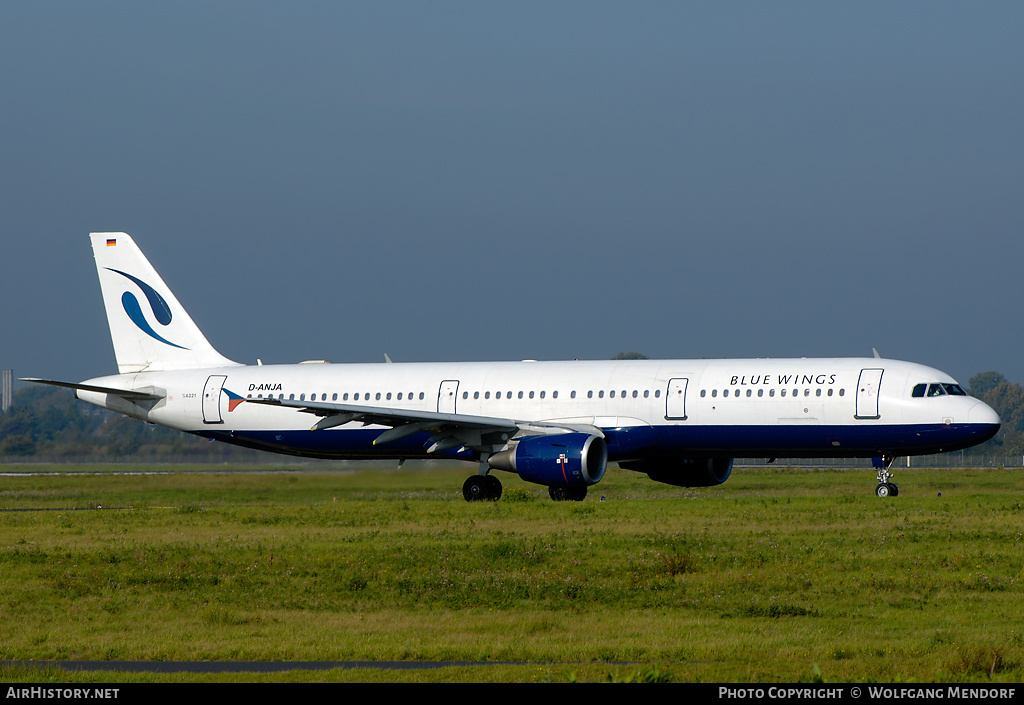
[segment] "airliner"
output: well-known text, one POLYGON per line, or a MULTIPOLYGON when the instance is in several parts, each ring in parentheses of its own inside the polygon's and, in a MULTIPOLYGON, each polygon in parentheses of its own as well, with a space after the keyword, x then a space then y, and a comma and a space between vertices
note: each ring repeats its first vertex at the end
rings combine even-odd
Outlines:
POLYGON ((90 237, 119 373, 75 383, 26 377, 27 381, 72 388, 79 399, 128 416, 222 442, 294 456, 341 459, 397 459, 448 458, 469 461, 478 467, 462 487, 466 501, 499 500, 503 488, 494 471, 513 473, 525 481, 548 487, 552 500, 584 500, 588 487, 601 481, 610 462, 676 487, 710 487, 729 479, 735 458, 872 458, 877 472, 876 496, 897 496, 890 468, 895 457, 955 451, 981 443, 997 434, 1001 421, 991 407, 967 394, 951 376, 922 364, 878 358, 737 359, 411 363, 337 364, 318 359, 295 364, 242 364, 225 358, 210 344, 130 236, 120 232, 90 233, 90 237))

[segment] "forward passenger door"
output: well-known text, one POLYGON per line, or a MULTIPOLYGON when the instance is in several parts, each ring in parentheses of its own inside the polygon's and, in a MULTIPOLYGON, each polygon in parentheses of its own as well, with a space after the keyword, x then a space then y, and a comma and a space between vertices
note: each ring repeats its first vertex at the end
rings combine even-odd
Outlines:
POLYGON ((880 419, 879 406, 879 392, 881 380, 884 370, 876 368, 861 369, 857 387, 856 407, 855 418, 860 419, 880 419))

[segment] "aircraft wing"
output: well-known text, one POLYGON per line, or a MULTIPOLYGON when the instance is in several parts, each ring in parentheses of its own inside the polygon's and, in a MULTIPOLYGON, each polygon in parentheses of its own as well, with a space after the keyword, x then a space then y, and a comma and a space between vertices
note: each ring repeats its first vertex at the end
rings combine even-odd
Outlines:
POLYGON ((390 427, 374 440, 374 445, 382 445, 421 432, 431 432, 428 451, 432 453, 453 448, 464 447, 491 452, 501 448, 511 439, 517 436, 555 434, 583 431, 603 437, 603 433, 593 426, 517 420, 506 418, 480 416, 323 402, 259 398, 245 400, 250 403, 291 408, 320 417, 311 430, 321 430, 359 421, 364 425, 381 425, 390 427))

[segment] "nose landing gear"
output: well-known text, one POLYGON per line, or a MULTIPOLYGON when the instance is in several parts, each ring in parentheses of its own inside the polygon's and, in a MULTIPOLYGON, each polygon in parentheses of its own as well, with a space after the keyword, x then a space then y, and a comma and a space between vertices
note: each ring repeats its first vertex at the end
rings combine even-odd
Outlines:
POLYGON ((877 477, 878 483, 875 489, 875 493, 877 497, 898 496, 899 491, 898 486, 888 480, 894 475, 889 471, 895 459, 895 456, 884 455, 873 459, 874 466, 877 470, 877 477))

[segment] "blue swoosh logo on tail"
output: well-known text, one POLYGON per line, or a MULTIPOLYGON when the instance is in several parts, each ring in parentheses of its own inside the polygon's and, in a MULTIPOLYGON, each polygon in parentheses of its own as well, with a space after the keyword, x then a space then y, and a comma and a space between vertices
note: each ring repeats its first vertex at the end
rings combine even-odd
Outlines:
MULTIPOLYGON (((164 298, 152 287, 138 278, 117 269, 106 268, 110 271, 120 274, 135 283, 143 292, 158 323, 164 326, 168 325, 172 319, 172 314, 170 308, 164 298)), ((164 338, 156 332, 146 319, 139 301, 133 293, 125 291, 121 298, 122 305, 128 316, 138 328, 154 339, 176 348, 187 350, 188 348, 173 343, 164 338)))

